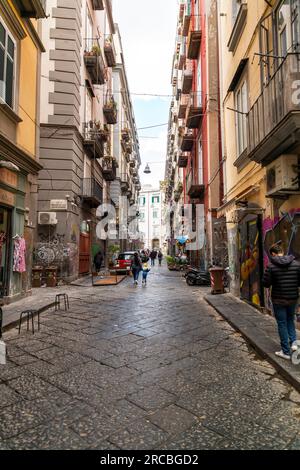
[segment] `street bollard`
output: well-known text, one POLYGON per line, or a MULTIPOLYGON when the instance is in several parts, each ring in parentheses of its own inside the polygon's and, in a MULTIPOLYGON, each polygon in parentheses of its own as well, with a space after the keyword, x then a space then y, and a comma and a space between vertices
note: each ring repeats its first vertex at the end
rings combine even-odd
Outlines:
POLYGON ((218 267, 214 267, 209 270, 210 271, 211 281, 211 285, 212 289, 211 294, 215 295, 216 294, 223 294, 225 293, 224 284, 224 274, 225 270, 222 268, 218 267))
POLYGON ((2 339, 2 334, 3 316, 3 311, 1 307, 0 308, 0 365, 5 365, 6 363, 6 345, 2 339))

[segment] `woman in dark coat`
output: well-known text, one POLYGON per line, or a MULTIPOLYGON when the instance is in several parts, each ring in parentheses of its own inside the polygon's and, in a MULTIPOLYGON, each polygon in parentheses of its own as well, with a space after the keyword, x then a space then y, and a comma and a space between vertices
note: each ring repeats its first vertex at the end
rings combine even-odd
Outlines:
POLYGON ((94 260, 94 264, 97 272, 99 272, 101 269, 103 261, 103 256, 101 251, 100 251, 95 255, 94 260))
POLYGON ((133 274, 134 280, 134 285, 138 285, 138 281, 140 272, 142 269, 142 263, 139 254, 136 252, 133 257, 131 265, 131 269, 133 274))

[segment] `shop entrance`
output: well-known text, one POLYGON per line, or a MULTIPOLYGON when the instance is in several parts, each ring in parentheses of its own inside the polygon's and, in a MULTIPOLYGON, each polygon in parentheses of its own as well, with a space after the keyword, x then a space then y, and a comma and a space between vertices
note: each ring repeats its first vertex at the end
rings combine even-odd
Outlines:
POLYGON ((239 223, 239 247, 240 269, 240 290, 241 298, 255 305, 259 306, 263 305, 262 277, 262 272, 263 268, 262 263, 262 243, 261 216, 253 215, 249 215, 239 223))
POLYGON ((8 296, 9 292, 10 270, 10 264, 12 236, 11 227, 12 215, 12 211, 0 205, 0 298, 3 297, 8 296))

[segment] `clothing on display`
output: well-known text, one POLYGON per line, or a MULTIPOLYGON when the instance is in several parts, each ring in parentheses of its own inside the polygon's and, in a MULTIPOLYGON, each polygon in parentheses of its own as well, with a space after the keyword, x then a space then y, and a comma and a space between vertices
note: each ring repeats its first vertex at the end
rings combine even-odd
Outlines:
POLYGON ((26 243, 24 238, 18 235, 14 238, 14 246, 13 267, 13 271, 21 273, 26 272, 26 264, 25 260, 26 248, 26 243))
POLYGON ((0 266, 2 263, 2 249, 4 245, 6 242, 6 233, 2 231, 0 233, 0 266))

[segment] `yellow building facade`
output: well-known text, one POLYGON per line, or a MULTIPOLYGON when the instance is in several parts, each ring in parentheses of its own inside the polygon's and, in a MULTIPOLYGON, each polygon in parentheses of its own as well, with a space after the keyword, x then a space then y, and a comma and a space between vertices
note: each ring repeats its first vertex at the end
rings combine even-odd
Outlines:
POLYGON ((218 211, 218 217, 226 216, 231 284, 231 289, 234 294, 260 307, 268 306, 261 282, 263 271, 268 261, 269 247, 275 243, 281 243, 285 251, 300 259, 300 193, 299 189, 300 123, 300 0, 276 0, 272 1, 258 0, 219 0, 219 26, 222 118, 223 122, 223 148, 225 164, 225 197, 223 205, 218 211))
POLYGON ((40 64, 41 54, 44 50, 39 34, 39 22, 45 17, 44 2, 35 0, 26 1, 20 0, 0 0, 0 296, 6 303, 15 300, 28 293, 31 288, 31 277, 34 235, 37 221, 36 213, 37 197, 37 175, 41 167, 39 163, 39 114, 40 64))

